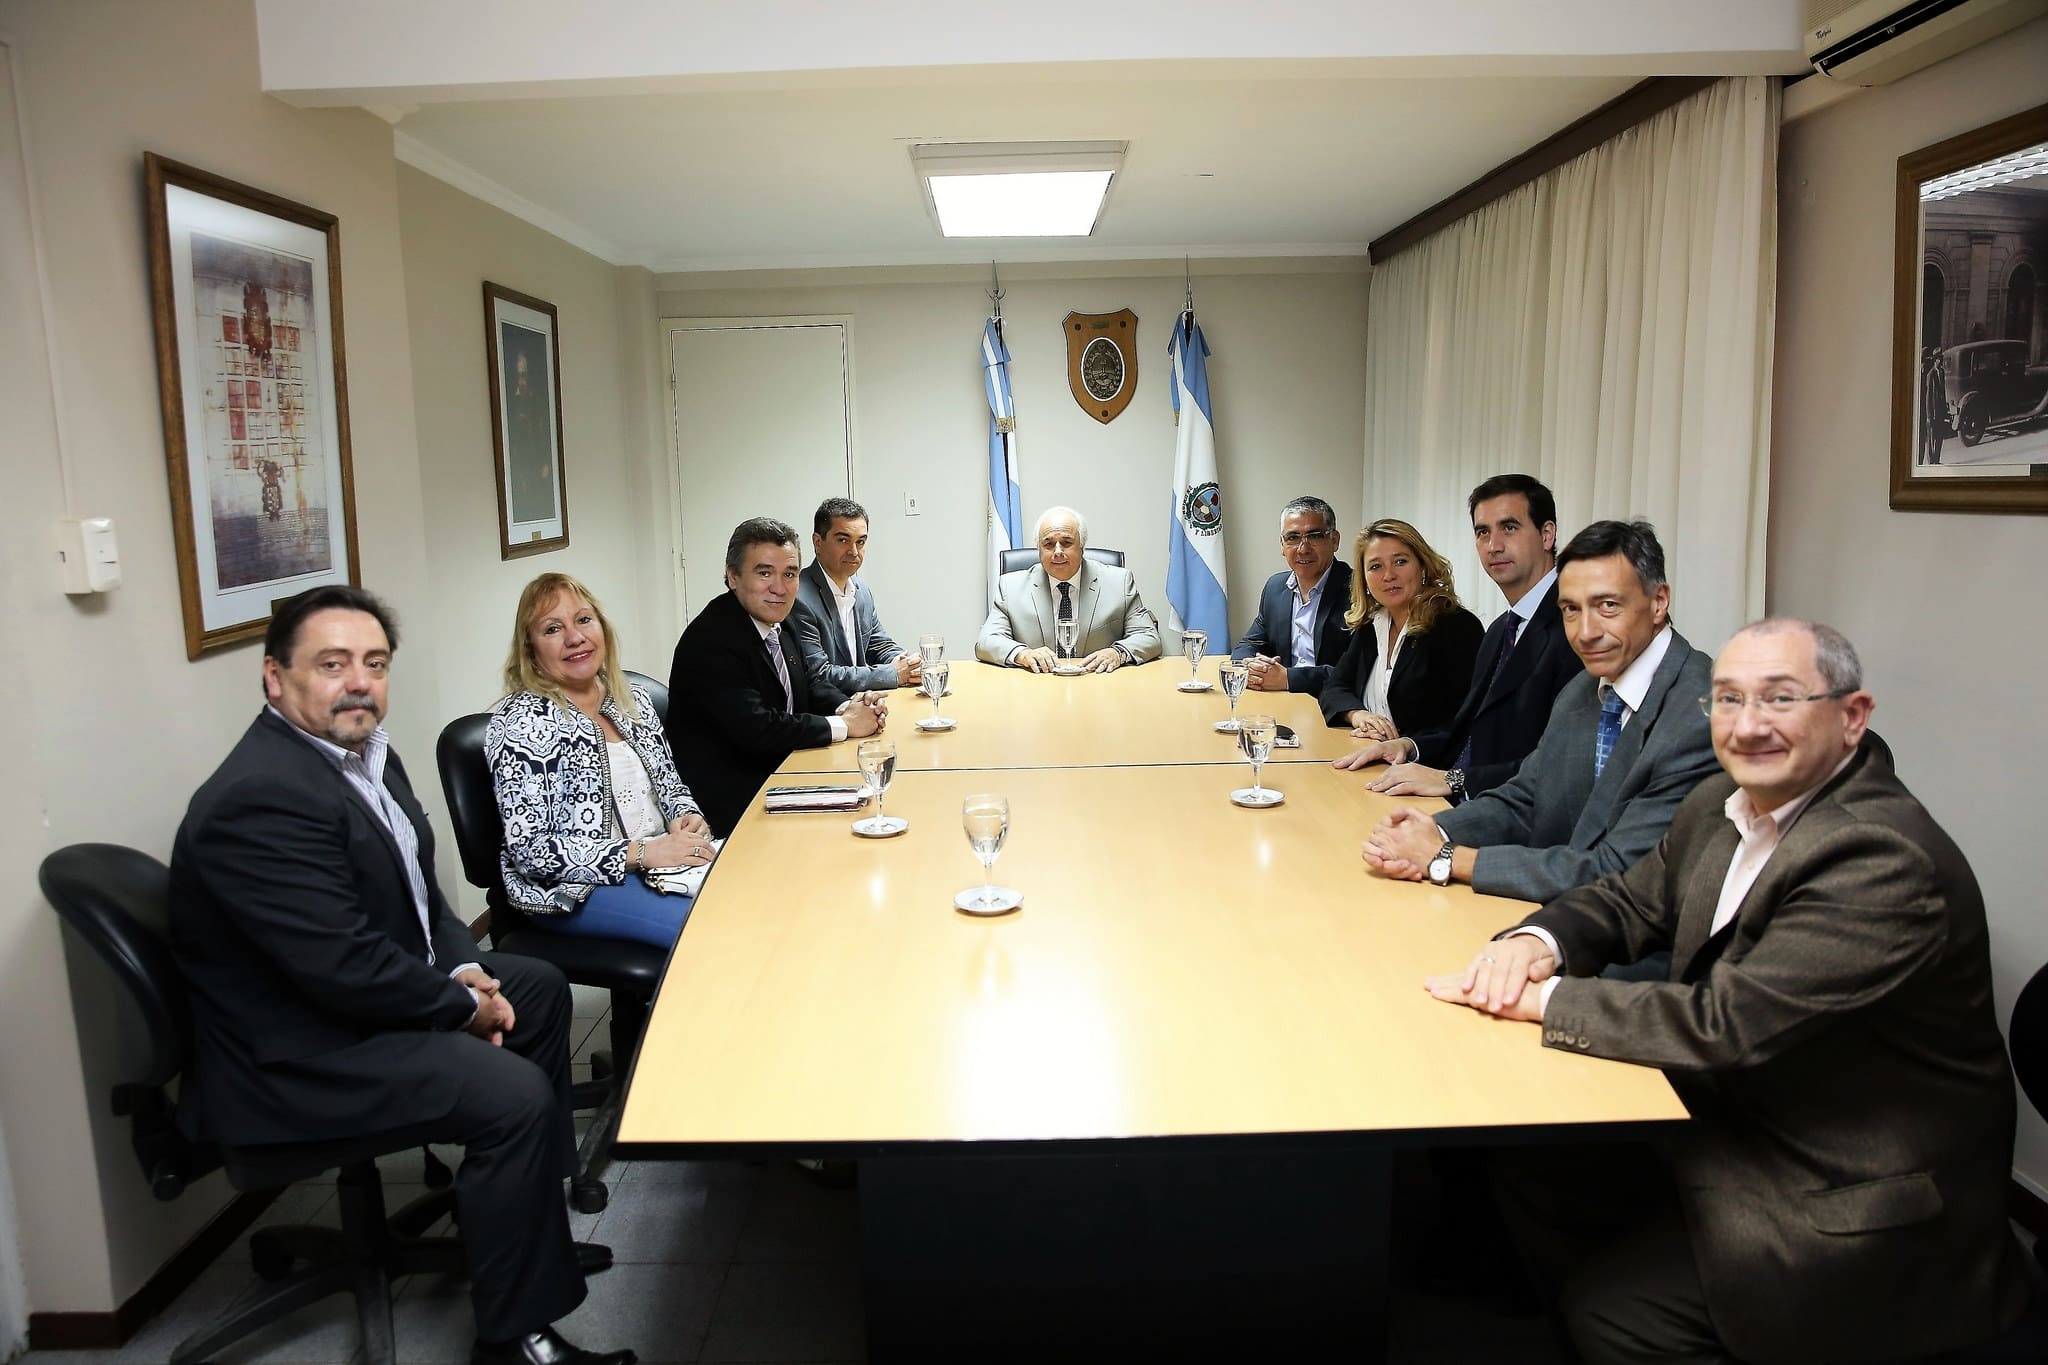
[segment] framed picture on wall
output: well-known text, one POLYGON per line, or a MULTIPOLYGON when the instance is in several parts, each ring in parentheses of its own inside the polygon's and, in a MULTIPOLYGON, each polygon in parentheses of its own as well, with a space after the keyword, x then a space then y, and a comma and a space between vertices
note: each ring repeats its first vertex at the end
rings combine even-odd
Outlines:
POLYGON ((544 301, 488 281, 483 284, 495 475, 498 498, 501 558, 506 560, 567 547, 569 540, 560 397, 561 391, 556 308, 544 301))
POLYGON ((338 221, 335 216, 150 153, 145 162, 155 337, 177 559, 188 656, 264 633, 276 600, 326 583, 359 583, 342 319, 338 221))
POLYGON ((1901 157, 1898 164, 1892 398, 1891 507, 1912 510, 2048 512, 2048 104, 1901 157))

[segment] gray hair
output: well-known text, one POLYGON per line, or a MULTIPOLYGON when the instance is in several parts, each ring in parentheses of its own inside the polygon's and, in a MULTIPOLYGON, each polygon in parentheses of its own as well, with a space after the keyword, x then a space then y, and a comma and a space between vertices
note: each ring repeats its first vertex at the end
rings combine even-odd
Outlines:
POLYGON ((1081 548, 1085 548, 1087 544, 1087 530, 1085 518, 1077 511, 1069 507, 1056 505, 1045 510, 1038 519, 1034 529, 1034 545, 1042 540, 1045 526, 1048 521, 1057 517, 1063 517, 1071 520, 1075 526, 1076 538, 1081 548))
POLYGON ((1296 513, 1313 513, 1320 516, 1326 530, 1337 531, 1337 522, 1334 510, 1325 500, 1311 495, 1303 495, 1294 498, 1284 505, 1281 514, 1283 526, 1287 517, 1296 513))
POLYGON ((1738 634, 1770 635, 1797 630, 1806 631, 1813 643, 1816 666, 1828 691, 1846 693, 1860 690, 1863 685, 1862 665, 1854 646, 1841 632, 1826 624, 1800 618, 1773 617, 1760 620, 1745 627, 1738 634))

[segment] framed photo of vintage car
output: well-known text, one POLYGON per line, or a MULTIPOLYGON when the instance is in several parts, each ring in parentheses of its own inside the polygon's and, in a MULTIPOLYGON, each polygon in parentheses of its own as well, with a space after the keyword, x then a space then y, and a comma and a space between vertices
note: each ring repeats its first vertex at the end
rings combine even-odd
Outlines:
POLYGON ((159 387, 187 656, 265 634, 274 601, 326 583, 359 584, 343 330, 338 219, 333 215, 149 152, 144 162, 159 387))
POLYGON ((1890 505, 1895 509, 2048 512, 2048 104, 1901 157, 1898 163, 1890 505))
POLYGON ((567 547, 569 540, 560 394, 561 389, 556 308, 550 303, 488 281, 483 283, 495 477, 498 496, 501 559, 507 560, 567 547))

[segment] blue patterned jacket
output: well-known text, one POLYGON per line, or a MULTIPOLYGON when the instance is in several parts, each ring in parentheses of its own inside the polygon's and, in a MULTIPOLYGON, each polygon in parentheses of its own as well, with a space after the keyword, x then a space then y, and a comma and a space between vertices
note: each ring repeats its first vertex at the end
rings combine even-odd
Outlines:
MULTIPOLYGON (((493 707, 484 745, 504 829, 500 876, 511 903, 531 915, 572 913, 595 886, 623 883, 629 842, 619 828, 603 734, 590 718, 541 694, 525 692, 508 696, 493 707)), ((699 808, 678 775, 659 719, 647 691, 633 687, 633 700, 641 719, 630 721, 609 695, 600 708, 647 768, 655 798, 667 822, 699 808)))

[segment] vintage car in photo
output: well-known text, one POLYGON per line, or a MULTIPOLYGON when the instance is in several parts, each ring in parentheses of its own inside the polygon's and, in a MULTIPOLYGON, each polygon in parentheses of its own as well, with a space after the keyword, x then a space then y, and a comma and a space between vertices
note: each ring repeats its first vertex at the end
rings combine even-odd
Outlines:
POLYGON ((1976 446, 1989 434, 2015 433, 2048 424, 2048 363, 2028 365, 2026 340, 1986 340, 1955 345, 1939 352, 1928 368, 1923 406, 1925 460, 1937 458, 1943 440, 1953 433, 1967 448, 1976 446))

